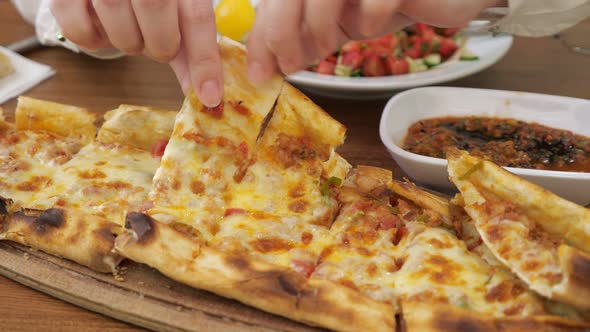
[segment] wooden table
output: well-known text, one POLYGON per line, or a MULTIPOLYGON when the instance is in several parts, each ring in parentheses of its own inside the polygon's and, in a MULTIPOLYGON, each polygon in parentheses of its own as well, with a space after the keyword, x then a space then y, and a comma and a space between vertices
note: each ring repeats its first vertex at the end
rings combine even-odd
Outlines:
MULTIPOLYGON (((60 48, 45 48, 26 54, 33 60, 50 65, 57 70, 56 76, 27 92, 29 96, 86 107, 94 111, 101 112, 111 109, 122 103, 136 104, 178 109, 184 97, 172 72, 166 65, 156 63, 140 57, 128 57, 112 61, 103 61, 72 53, 60 48)), ((536 39, 517 38, 513 47, 505 58, 497 64, 481 73, 447 84, 453 86, 515 90, 561 95, 590 99, 590 57, 572 53, 558 41, 552 38, 536 39)), ((0 330, 9 331, 136 331, 140 329, 79 308, 30 289, 0 276, 0 330)), ((385 100, 354 102, 323 98, 312 96, 315 101, 337 119, 348 127, 348 140, 340 150, 341 154, 354 164, 368 164, 392 169, 400 174, 378 137, 378 122, 385 100)), ((34 30, 20 18, 8 0, 0 0, 0 45, 4 45, 32 35, 34 30)), ((590 20, 567 35, 580 34, 582 30, 588 31, 590 20)), ((2 105, 9 114, 15 109, 16 101, 12 100, 2 105)))

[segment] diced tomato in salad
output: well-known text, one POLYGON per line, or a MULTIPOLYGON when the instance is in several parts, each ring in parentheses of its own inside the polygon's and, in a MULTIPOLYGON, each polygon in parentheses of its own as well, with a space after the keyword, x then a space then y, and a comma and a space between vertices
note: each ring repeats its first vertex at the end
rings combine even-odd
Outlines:
POLYGON ((349 41, 342 46, 339 51, 309 68, 312 71, 322 74, 342 76, 369 76, 400 75, 425 70, 437 66, 443 61, 448 59, 460 50, 457 40, 461 28, 438 28, 422 23, 417 23, 401 32, 388 34, 379 38, 369 40, 349 41))
POLYGON ((395 57, 391 55, 389 55, 385 60, 386 66, 389 74, 392 75, 400 75, 409 73, 409 63, 406 59, 395 57))
POLYGON ((363 67, 363 71, 366 76, 384 76, 386 72, 382 57, 374 54, 367 57, 364 62, 363 67))

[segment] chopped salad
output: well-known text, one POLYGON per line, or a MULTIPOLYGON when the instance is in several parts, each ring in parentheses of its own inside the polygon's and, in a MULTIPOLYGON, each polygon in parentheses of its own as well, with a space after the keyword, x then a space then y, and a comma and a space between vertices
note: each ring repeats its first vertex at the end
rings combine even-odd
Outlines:
POLYGON ((460 60, 475 60, 479 58, 461 46, 463 38, 460 34, 460 28, 438 28, 422 23, 416 24, 400 32, 388 34, 380 38, 360 41, 350 41, 343 45, 337 52, 309 68, 312 71, 322 74, 350 77, 398 75, 424 71, 439 65, 460 51, 460 60))

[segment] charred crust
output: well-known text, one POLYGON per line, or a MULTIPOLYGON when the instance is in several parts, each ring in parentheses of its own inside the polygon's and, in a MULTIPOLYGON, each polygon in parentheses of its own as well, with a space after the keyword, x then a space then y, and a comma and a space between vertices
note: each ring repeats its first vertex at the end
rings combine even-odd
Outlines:
POLYGON ((102 227, 96 230, 95 229, 95 234, 109 243, 114 243, 115 240, 117 235, 114 231, 113 227, 110 225, 108 226, 102 227))
POLYGON ((52 208, 44 211, 32 210, 26 210, 16 213, 15 217, 24 221, 25 222, 29 222, 34 231, 38 234, 44 234, 49 231, 61 228, 65 223, 66 218, 66 214, 64 210, 56 208, 52 208))
POLYGON ((250 268, 250 264, 248 260, 245 258, 241 256, 235 255, 231 255, 226 258, 226 261, 228 265, 238 270, 245 270, 250 268))
POLYGON ((590 255, 586 255, 577 253, 573 256, 572 263, 572 275, 576 280, 582 284, 590 285, 590 255))
POLYGON ((0 216, 7 215, 8 215, 8 208, 12 203, 13 202, 9 199, 4 198, 0 196, 0 216))
POLYGON ((127 214, 125 220, 125 228, 132 231, 137 235, 137 239, 138 243, 145 243, 150 241, 154 237, 155 229, 155 223, 153 219, 149 216, 143 213, 132 212, 127 214))
POLYGON ((481 322, 476 319, 465 317, 458 317, 454 315, 442 315, 436 322, 439 331, 475 332, 486 331, 487 329, 481 325, 481 322))
POLYGON ((52 208, 42 212, 39 217, 38 222, 39 224, 44 225, 51 227, 58 228, 62 226, 65 222, 65 213, 63 209, 52 208))
POLYGON ((291 296, 298 297, 300 292, 300 290, 301 282, 295 278, 291 278, 290 275, 286 274, 280 274, 277 279, 281 289, 291 296))
POLYGON ((539 320, 523 318, 515 319, 508 318, 496 321, 495 323, 495 329, 498 331, 551 331, 555 332, 564 331, 588 331, 588 325, 580 322, 569 321, 554 317, 550 317, 554 319, 546 320, 539 320))

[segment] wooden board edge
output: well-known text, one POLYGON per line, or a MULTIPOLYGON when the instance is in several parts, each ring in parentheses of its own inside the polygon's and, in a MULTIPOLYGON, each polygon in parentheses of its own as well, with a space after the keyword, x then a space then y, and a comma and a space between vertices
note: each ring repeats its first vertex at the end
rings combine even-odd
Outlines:
POLYGON ((234 320, 228 317, 216 316, 205 312, 160 301, 147 297, 142 297, 136 292, 131 291, 97 280, 92 283, 99 285, 98 289, 90 289, 86 287, 88 277, 71 270, 65 269, 28 253, 28 250, 17 245, 0 242, 0 275, 29 287, 85 309, 142 327, 153 330, 171 332, 188 332, 197 331, 201 332, 216 331, 254 331, 277 332, 278 330, 234 320), (166 317, 166 319, 157 319, 157 317, 166 317), (22 264, 25 259, 27 264, 22 264))

